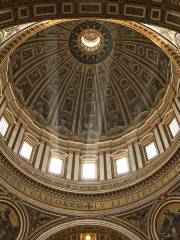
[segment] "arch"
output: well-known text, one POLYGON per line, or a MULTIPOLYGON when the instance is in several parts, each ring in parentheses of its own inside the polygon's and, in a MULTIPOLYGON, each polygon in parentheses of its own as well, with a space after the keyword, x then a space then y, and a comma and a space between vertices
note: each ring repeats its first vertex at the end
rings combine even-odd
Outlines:
POLYGON ((45 240, 52 236, 53 235, 63 230, 68 229, 72 227, 81 226, 96 226, 105 227, 111 229, 120 233, 123 234, 129 238, 133 240, 144 240, 147 238, 142 234, 138 233, 133 230, 134 231, 129 230, 129 228, 125 224, 117 223, 111 221, 96 219, 91 219, 85 218, 87 219, 77 219, 69 221, 65 221, 61 224, 57 224, 57 225, 50 228, 45 231, 43 231, 45 229, 40 229, 42 230, 42 233, 40 233, 40 230, 36 235, 32 236, 28 236, 30 237, 27 239, 36 240, 45 240))
MULTIPOLYGON (((159 221, 158 222, 159 218, 158 217, 162 211, 168 209, 170 212, 171 210, 168 206, 168 205, 170 206, 174 204, 178 204, 176 205, 180 206, 180 195, 176 193, 172 193, 168 195, 164 195, 164 199, 163 197, 160 202, 155 203, 151 209, 148 219, 148 220, 150 227, 148 231, 148 235, 152 237, 152 239, 159 240, 160 230, 157 225, 158 225, 159 221)), ((174 212, 170 214, 174 215, 173 216, 178 213, 179 215, 179 207, 178 209, 174 208, 172 211, 174 212)), ((163 220, 162 222, 161 229, 163 225, 163 220)))
POLYGON ((14 209, 17 214, 18 217, 20 222, 19 231, 18 235, 17 240, 22 240, 26 238, 29 230, 29 221, 27 212, 25 207, 20 203, 19 199, 13 198, 13 195, 10 194, 8 195, 1 193, 0 196, 0 203, 9 205, 10 207, 10 208, 14 209))

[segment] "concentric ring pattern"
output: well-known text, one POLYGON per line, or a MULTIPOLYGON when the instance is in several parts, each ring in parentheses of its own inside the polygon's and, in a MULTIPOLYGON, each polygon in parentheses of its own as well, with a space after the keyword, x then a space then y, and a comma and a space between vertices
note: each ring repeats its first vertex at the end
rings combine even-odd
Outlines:
POLYGON ((85 22, 78 24, 73 30, 70 35, 69 40, 69 48, 73 56, 80 62, 86 64, 96 64, 101 62, 105 60, 111 53, 113 45, 113 41, 110 33, 106 27, 102 24, 98 22, 89 21, 85 21, 85 22), (100 51, 95 51, 95 53, 90 54, 89 55, 87 51, 83 51, 83 49, 81 49, 79 38, 84 31, 88 30, 93 30, 97 32, 102 36, 101 42, 102 48, 100 45, 100 51))
MULTIPOLYGON (((71 38, 76 30, 89 24, 80 20, 50 27, 44 30, 32 37, 23 44, 11 55, 9 63, 9 78, 15 95, 21 105, 35 122, 55 134, 65 139, 87 142, 93 142, 116 138, 122 134, 134 128, 145 120, 148 115, 154 111, 163 97, 170 79, 170 62, 167 56, 153 43, 150 40, 133 30, 123 26, 101 21, 94 23, 103 25, 112 39, 112 48, 101 61, 89 62, 82 61, 81 54, 74 56, 78 51, 71 38)), ((82 59, 88 59, 88 57, 82 59)))

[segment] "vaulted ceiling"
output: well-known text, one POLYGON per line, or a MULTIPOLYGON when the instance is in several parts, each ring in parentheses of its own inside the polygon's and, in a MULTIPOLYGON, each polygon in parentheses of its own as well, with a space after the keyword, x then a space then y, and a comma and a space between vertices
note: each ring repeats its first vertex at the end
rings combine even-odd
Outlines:
MULTIPOLYGON (((131 129, 144 120, 156 107, 164 95, 167 84, 169 81, 170 67, 169 60, 163 52, 154 44, 150 40, 138 33, 124 26, 117 25, 113 23, 99 22, 95 22, 91 24, 101 24, 112 37, 112 48, 103 59, 97 54, 100 59, 97 63, 95 62, 83 63, 81 55, 75 56, 72 50, 73 46, 69 43, 69 37, 73 31, 77 31, 78 27, 85 23, 79 20, 50 27, 44 30, 32 37, 23 44, 14 52, 10 58, 9 69, 9 76, 13 89, 15 95, 36 123, 45 127, 64 138, 87 141, 103 140, 116 137, 120 134, 131 129)), ((90 56, 87 56, 87 61, 89 61, 90 56)))

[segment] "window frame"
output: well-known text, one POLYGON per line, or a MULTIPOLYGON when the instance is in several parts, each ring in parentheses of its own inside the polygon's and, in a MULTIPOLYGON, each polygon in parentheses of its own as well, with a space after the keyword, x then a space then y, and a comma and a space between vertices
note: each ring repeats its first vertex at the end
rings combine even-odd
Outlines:
POLYGON ((18 155, 20 158, 32 164, 34 159, 34 157, 36 150, 40 143, 32 134, 28 132, 24 132, 24 134, 22 138, 20 146, 19 145, 18 155), (30 158, 28 159, 22 156, 20 153, 23 143, 23 142, 27 142, 30 146, 32 146, 33 149, 32 150, 30 158))
POLYGON ((9 125, 5 135, 3 136, 2 134, 1 137, 4 138, 6 141, 9 136, 13 128, 16 124, 16 121, 12 113, 8 108, 7 105, 6 107, 0 117, 0 118, 4 117, 6 121, 7 121, 9 125))
POLYGON ((151 161, 155 159, 160 155, 157 143, 156 143, 155 139, 152 139, 146 143, 143 147, 143 149, 145 154, 146 162, 147 162, 151 161), (155 148, 157 153, 156 155, 150 158, 148 158, 148 153, 147 155, 146 147, 150 145, 151 144, 154 143, 155 148))
POLYGON ((63 177, 64 174, 65 160, 63 157, 55 154, 50 154, 47 166, 47 173, 53 176, 56 176, 63 177), (50 167, 52 159, 53 158, 55 158, 61 161, 62 161, 61 167, 61 171, 60 173, 56 173, 52 171, 50 171, 50 167))
POLYGON ((116 151, 111 154, 112 163, 113 171, 113 177, 118 177, 116 178, 120 177, 125 176, 131 173, 132 171, 131 163, 130 159, 129 152, 128 148, 123 148, 125 149, 121 149, 116 151), (128 167, 129 171, 125 173, 118 173, 117 169, 117 165, 116 161, 122 158, 125 158, 123 157, 127 158, 128 163, 128 167))
POLYGON ((179 134, 180 130, 180 124, 176 116, 172 116, 170 121, 168 122, 167 127, 169 135, 171 140, 175 139, 178 134, 179 134), (170 128, 170 125, 174 119, 176 120, 179 127, 179 131, 177 132, 175 136, 174 137, 170 128))
POLYGON ((96 159, 81 159, 80 170, 80 179, 83 181, 97 181, 98 179, 98 163, 96 159), (95 166, 95 178, 84 178, 83 175, 83 165, 86 164, 94 164, 95 166))
POLYGON ((2 115, 0 118, 0 122, 2 118, 4 118, 8 125, 8 126, 4 135, 0 132, 0 136, 6 139, 10 130, 11 125, 9 121, 8 121, 6 116, 2 115))
POLYGON ((25 138, 24 137, 20 145, 19 149, 18 154, 20 157, 21 158, 27 161, 32 162, 33 157, 35 149, 34 150, 34 145, 29 141, 25 138), (25 142, 32 147, 32 152, 31 150, 30 158, 26 158, 25 156, 21 155, 21 153, 20 153, 22 149, 23 145, 25 142))
POLYGON ((60 150, 58 145, 53 145, 50 149, 48 155, 48 161, 46 167, 46 173, 52 176, 55 176, 63 178, 65 173, 65 165, 67 165, 67 159, 69 155, 65 152, 64 152, 61 150, 60 150), (54 158, 52 157, 62 160, 62 162, 61 173, 59 174, 54 173, 49 171, 51 159, 54 158))
POLYGON ((171 134, 171 130, 169 126, 169 125, 174 118, 176 119, 180 127, 180 122, 173 109, 172 107, 166 114, 162 121, 163 126, 167 137, 169 142, 169 144, 176 139, 176 136, 173 137, 172 132, 171 134))
POLYGON ((115 175, 117 176, 121 176, 129 174, 131 171, 129 157, 128 155, 123 155, 119 156, 119 157, 115 159, 115 165, 114 163, 115 167, 115 175), (119 173, 118 172, 117 161, 122 161, 123 158, 126 158, 128 165, 128 171, 127 172, 119 173))
POLYGON ((155 132, 150 132, 150 133, 146 135, 141 139, 140 138, 139 143, 141 155, 145 164, 147 164, 153 160, 157 159, 159 157, 160 153, 157 142, 156 143, 156 139, 154 133, 155 132), (146 152, 146 148, 149 144, 153 143, 151 142, 154 142, 155 147, 157 151, 157 155, 152 158, 148 159, 148 156, 146 152))

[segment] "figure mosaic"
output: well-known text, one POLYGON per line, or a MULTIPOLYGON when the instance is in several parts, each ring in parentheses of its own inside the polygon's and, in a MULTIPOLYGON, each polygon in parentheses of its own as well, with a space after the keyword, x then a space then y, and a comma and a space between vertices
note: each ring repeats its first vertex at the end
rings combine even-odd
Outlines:
POLYGON ((180 210, 179 208, 176 212, 172 212, 168 209, 165 209, 163 213, 164 213, 164 218, 162 226, 160 232, 160 239, 163 240, 179 240, 180 238, 180 210))
POLYGON ((0 213, 0 240, 15 240, 17 236, 19 230, 18 227, 13 227, 13 226, 10 219, 10 210, 11 212, 10 208, 5 209, 3 212, 0 213))

